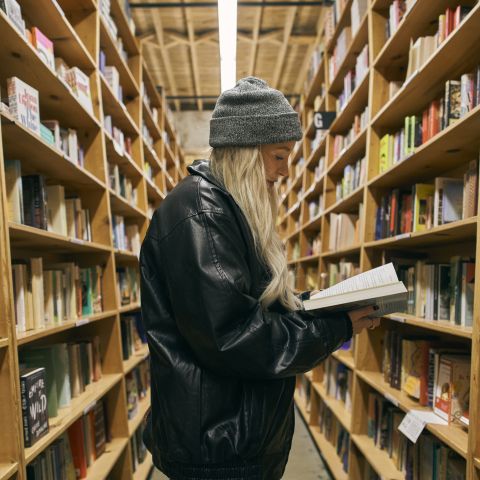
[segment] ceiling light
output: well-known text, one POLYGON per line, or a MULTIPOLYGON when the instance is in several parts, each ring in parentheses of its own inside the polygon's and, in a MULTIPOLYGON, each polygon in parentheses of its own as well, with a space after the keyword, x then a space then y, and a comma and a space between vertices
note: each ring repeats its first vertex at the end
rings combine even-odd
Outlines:
POLYGON ((237 0, 218 0, 219 43, 220 47, 221 86, 222 92, 235 86, 236 82, 236 56, 237 34, 237 0))

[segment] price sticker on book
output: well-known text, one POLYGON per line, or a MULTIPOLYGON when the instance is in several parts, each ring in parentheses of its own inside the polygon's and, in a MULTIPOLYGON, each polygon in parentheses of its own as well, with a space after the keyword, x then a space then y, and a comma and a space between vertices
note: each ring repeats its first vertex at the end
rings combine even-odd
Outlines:
POLYGON ((397 429, 406 436, 410 440, 415 443, 422 432, 426 424, 423 420, 410 411, 405 416, 397 429))

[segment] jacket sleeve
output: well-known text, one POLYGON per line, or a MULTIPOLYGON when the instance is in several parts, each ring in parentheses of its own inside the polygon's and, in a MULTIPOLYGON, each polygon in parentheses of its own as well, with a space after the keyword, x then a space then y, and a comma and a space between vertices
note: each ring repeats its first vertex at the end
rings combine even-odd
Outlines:
POLYGON ((304 311, 287 312, 282 314, 263 310, 258 300, 250 295, 250 272, 248 267, 246 247, 239 228, 234 220, 222 213, 215 211, 196 214, 180 222, 166 238, 160 240, 148 234, 142 248, 141 262, 142 268, 142 288, 152 288, 143 284, 144 268, 162 269, 166 278, 165 282, 171 307, 178 329, 193 351, 200 364, 220 375, 233 375, 249 378, 276 378, 292 376, 310 370, 352 336, 351 321, 346 314, 313 315, 304 311))

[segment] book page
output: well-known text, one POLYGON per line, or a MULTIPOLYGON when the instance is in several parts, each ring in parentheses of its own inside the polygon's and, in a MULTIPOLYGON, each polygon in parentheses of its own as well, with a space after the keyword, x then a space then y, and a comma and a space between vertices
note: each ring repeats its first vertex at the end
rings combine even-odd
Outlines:
POLYGON ((330 288, 326 289, 311 297, 311 299, 322 298, 359 290, 381 286, 398 282, 398 278, 392 263, 387 264, 360 274, 338 283, 330 288))

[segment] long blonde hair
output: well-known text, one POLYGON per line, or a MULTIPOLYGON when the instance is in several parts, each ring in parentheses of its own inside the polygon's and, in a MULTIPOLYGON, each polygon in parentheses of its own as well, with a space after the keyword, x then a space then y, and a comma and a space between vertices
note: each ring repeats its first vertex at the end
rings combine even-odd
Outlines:
POLYGON ((245 216, 253 236, 257 254, 270 270, 271 279, 260 298, 261 305, 266 308, 277 300, 289 310, 301 309, 301 302, 293 293, 288 284, 288 272, 286 258, 282 243, 275 227, 277 215, 277 196, 276 189, 267 187, 266 175, 261 153, 259 148, 219 147, 212 149, 210 156, 210 166, 213 174, 225 187, 240 207, 245 216))

